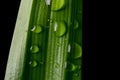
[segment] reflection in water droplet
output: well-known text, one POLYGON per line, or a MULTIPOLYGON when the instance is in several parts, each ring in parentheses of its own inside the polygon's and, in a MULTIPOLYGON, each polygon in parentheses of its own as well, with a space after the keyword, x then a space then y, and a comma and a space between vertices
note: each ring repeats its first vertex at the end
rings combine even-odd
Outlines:
POLYGON ((64 35, 66 31, 66 26, 64 22, 56 22, 54 23, 54 27, 55 35, 58 37, 60 37, 64 35))
POLYGON ((39 25, 34 26, 31 30, 32 31, 35 33, 39 33, 42 32, 42 27, 39 25))
POLYGON ((74 58, 76 59, 82 57, 82 48, 79 44, 75 43, 74 44, 74 49, 73 47, 74 53, 74 58))
POLYGON ((39 52, 39 47, 36 45, 33 46, 32 45, 30 49, 31 53, 35 53, 39 52))
POLYGON ((34 61, 30 61, 29 63, 32 67, 36 67, 38 65, 37 61, 33 60, 34 61))
POLYGON ((53 11, 57 11, 64 8, 65 6, 65 0, 52 0, 52 6, 51 10, 53 11))

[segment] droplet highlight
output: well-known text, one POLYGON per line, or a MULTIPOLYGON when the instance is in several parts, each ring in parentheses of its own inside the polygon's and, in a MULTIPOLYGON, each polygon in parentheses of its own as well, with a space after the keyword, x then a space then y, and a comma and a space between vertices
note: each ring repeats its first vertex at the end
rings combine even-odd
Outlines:
POLYGON ((54 31, 56 36, 59 37, 63 36, 65 34, 66 30, 66 24, 63 22, 55 22, 54 25, 54 31))
POLYGON ((35 33, 38 33, 42 32, 42 27, 39 25, 34 26, 31 30, 31 31, 35 33))
POLYGON ((71 51, 71 45, 69 43, 68 48, 68 53, 72 52, 71 51))
POLYGON ((82 57, 82 48, 79 44, 75 43, 74 44, 74 48, 73 46, 74 54, 74 58, 76 59, 82 57))
POLYGON ((38 65, 37 61, 33 60, 34 61, 30 61, 29 63, 32 67, 36 67, 38 65))
POLYGON ((51 4, 51 0, 46 0, 45 3, 46 1, 46 5, 50 5, 51 4))
POLYGON ((39 52, 39 47, 36 45, 33 46, 32 45, 30 49, 31 53, 35 53, 39 52))
POLYGON ((52 0, 52 6, 51 10, 53 11, 57 11, 63 9, 65 6, 65 0, 52 0))

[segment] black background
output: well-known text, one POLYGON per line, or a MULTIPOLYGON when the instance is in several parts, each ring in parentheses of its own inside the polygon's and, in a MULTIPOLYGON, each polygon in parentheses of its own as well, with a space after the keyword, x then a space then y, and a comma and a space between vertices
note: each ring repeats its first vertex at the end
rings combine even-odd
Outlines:
POLYGON ((18 11, 20 4, 20 0, 4 0, 0 1, 0 80, 4 80, 5 71, 6 67, 7 60, 8 58, 9 50, 11 43, 12 38, 15 25, 17 17, 18 11))
MULTIPOLYGON (((20 0, 5 0, 1 2, 0 3, 0 80, 4 80, 5 71, 8 57, 9 53, 9 51, 12 39, 14 29, 17 17, 18 11, 20 4, 20 0)), ((95 22, 93 26, 94 17, 95 13, 93 9, 95 8, 95 7, 92 2, 92 1, 83 0, 83 70, 82 68, 83 73, 82 76, 83 80, 98 80, 93 76, 95 76, 94 71, 95 65, 94 67, 95 56, 92 54, 96 53, 95 50, 96 50, 95 47, 95 29, 94 31, 95 24, 95 22)))

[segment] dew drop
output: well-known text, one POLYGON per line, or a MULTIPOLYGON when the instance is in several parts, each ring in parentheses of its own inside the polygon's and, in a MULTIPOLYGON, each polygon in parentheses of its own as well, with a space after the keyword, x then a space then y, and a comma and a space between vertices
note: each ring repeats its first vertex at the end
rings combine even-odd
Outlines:
POLYGON ((79 25, 78 21, 76 19, 74 22, 74 29, 78 29, 79 25))
POLYGON ((33 46, 32 45, 30 49, 31 53, 35 53, 39 52, 39 47, 36 45, 33 46))
POLYGON ((38 65, 37 61, 33 60, 34 61, 30 61, 29 63, 32 67, 36 67, 38 65))
POLYGON ((77 66, 71 63, 67 63, 67 70, 70 71, 75 71, 77 67, 77 66))
POLYGON ((57 11, 64 8, 65 6, 65 0, 52 0, 52 6, 51 10, 53 11, 57 11))
POLYGON ((66 30, 66 26, 64 22, 55 22, 54 25, 54 31, 56 36, 59 37, 63 36, 65 34, 66 30))
POLYGON ((39 25, 35 26, 30 30, 35 33, 39 33, 42 32, 42 27, 39 25))
POLYGON ((76 59, 82 57, 82 48, 79 44, 75 43, 74 44, 74 48, 73 46, 74 54, 74 58, 76 59))

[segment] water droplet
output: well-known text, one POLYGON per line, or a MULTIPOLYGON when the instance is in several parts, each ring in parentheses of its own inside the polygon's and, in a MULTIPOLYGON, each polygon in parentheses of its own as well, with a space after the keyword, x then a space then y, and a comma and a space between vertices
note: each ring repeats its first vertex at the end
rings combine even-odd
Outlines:
POLYGON ((78 29, 79 25, 78 21, 76 19, 74 22, 74 29, 78 29))
POLYGON ((68 48, 68 53, 70 53, 71 49, 71 45, 69 43, 68 48))
POLYGON ((38 65, 37 62, 38 61, 32 60, 34 61, 30 61, 29 63, 32 67, 36 67, 38 65))
POLYGON ((39 47, 36 45, 32 46, 31 45, 30 51, 31 49, 31 53, 35 53, 39 52, 39 47))
POLYGON ((54 30, 57 37, 60 37, 64 35, 66 31, 66 26, 64 22, 55 22, 54 25, 54 30))
POLYGON ((33 31, 35 33, 40 33, 42 31, 42 27, 39 25, 35 26, 30 30, 33 31))
POLYGON ((55 65, 56 68, 59 68, 60 66, 57 62, 55 65))
POLYGON ((70 71, 75 71, 77 67, 75 67, 77 66, 71 63, 67 63, 67 70, 70 71))
POLYGON ((46 0, 46 5, 50 5, 51 4, 51 0, 46 0))
POLYGON ((57 11, 64 8, 65 6, 65 0, 52 0, 52 6, 51 10, 53 11, 57 11))
POLYGON ((74 53, 74 58, 76 59, 82 57, 82 48, 79 44, 75 43, 74 44, 74 49, 73 47, 74 53))

